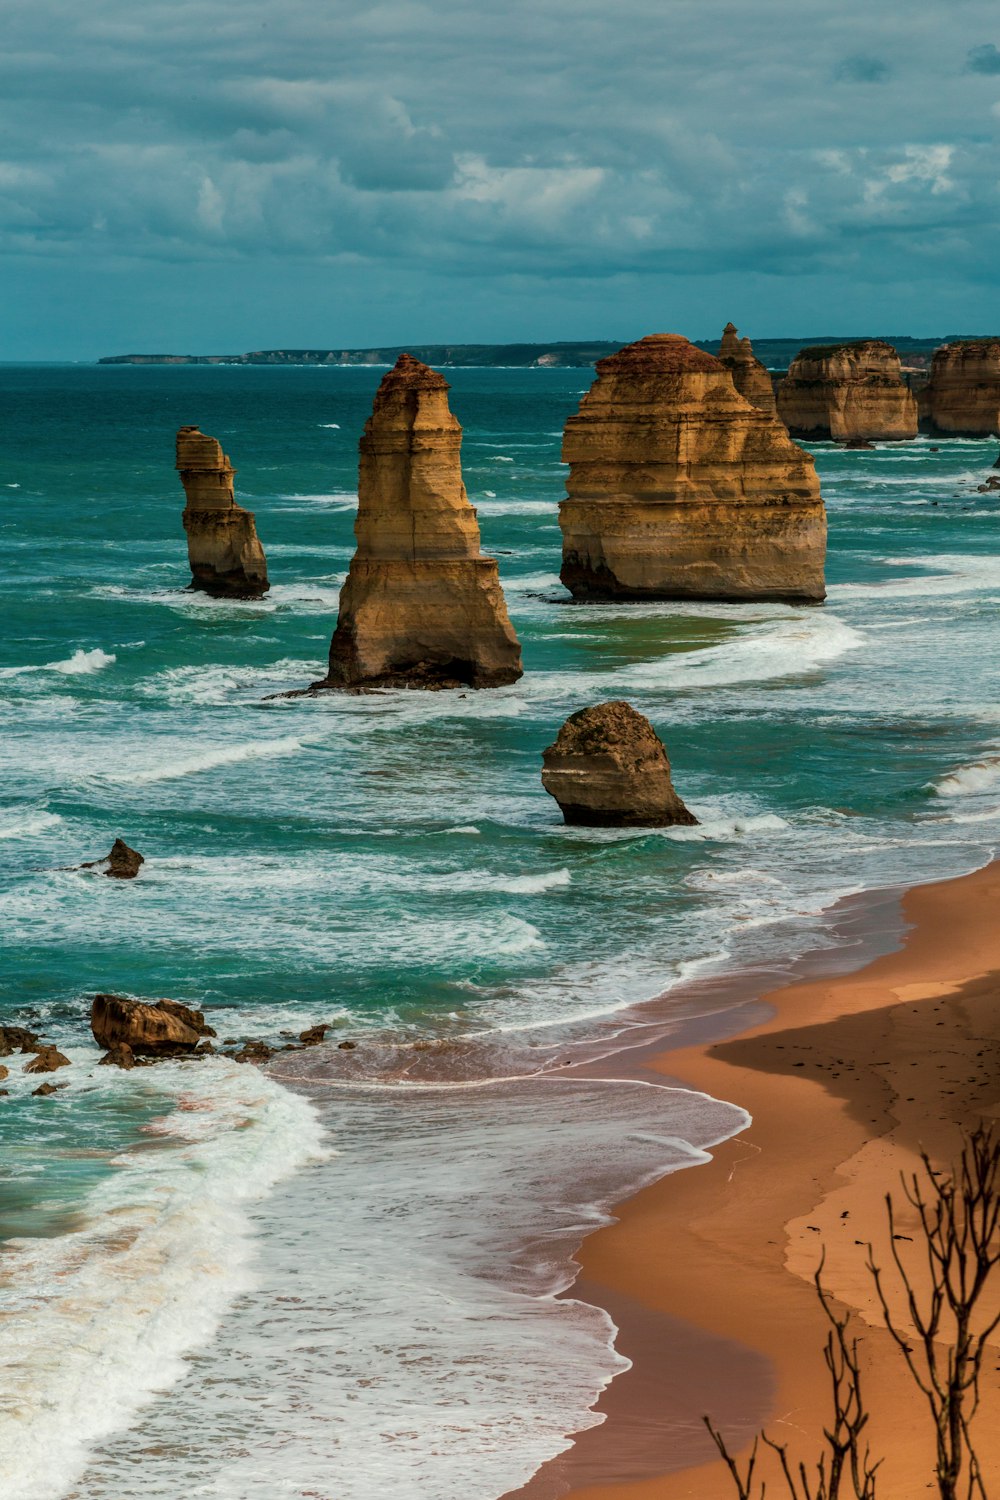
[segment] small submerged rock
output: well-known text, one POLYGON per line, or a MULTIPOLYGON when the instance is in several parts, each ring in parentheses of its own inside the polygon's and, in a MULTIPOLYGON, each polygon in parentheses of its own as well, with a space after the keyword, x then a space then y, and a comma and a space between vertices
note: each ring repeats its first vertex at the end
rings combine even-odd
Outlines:
POLYGON ((44 1083, 32 1091, 32 1097, 46 1097, 54 1094, 68 1087, 65 1083, 61 1084, 44 1083))
POLYGON ((598 826, 648 826, 695 825, 698 821, 673 789, 668 754, 650 722, 627 702, 616 700, 585 709, 570 716, 559 731, 556 741, 543 752, 542 786, 558 803, 566 824, 598 826))
POLYGON ((82 869, 98 869, 107 877, 119 879, 135 879, 144 861, 144 856, 129 846, 120 838, 116 838, 109 855, 99 860, 86 862, 75 868, 82 869))
POLYGON ((1 1064, 0 1067, 0 1083, 9 1077, 9 1069, 1 1064))
POLYGON ((36 1074, 53 1072, 62 1067, 70 1065, 70 1060, 53 1045, 47 1044, 38 1049, 35 1058, 23 1068, 26 1074, 36 1074))
POLYGON ((136 1059, 130 1044, 122 1041, 112 1045, 99 1061, 99 1066, 114 1066, 124 1070, 132 1070, 136 1065, 136 1059))

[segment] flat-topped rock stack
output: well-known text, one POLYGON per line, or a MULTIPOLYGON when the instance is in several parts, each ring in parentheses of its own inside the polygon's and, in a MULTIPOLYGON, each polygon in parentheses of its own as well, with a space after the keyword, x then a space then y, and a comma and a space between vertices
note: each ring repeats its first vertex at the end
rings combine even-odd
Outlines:
POLYGON ((776 401, 773 381, 767 369, 754 355, 749 337, 739 338, 737 328, 730 322, 725 327, 720 344, 718 359, 729 370, 737 391, 748 401, 762 411, 772 414, 776 413, 776 401))
POLYGON ((355 531, 358 545, 341 596, 338 620, 331 645, 328 677, 313 687, 322 689, 390 686, 486 688, 511 683, 522 675, 520 646, 508 616, 495 559, 482 555, 477 514, 467 498, 460 466, 461 427, 448 407, 448 385, 443 376, 405 353, 381 383, 360 444, 359 505, 355 531))
POLYGON ((554 743, 543 752, 542 786, 556 800, 567 824, 594 826, 650 826, 695 825, 698 821, 675 792, 667 752, 649 720, 625 701, 615 700, 574 712, 563 724, 554 743))
POLYGON ((679 335, 662 334, 643 338, 597 364, 597 379, 566 426, 562 457, 569 466, 567 497, 559 508, 563 539, 562 581, 576 599, 632 600, 655 599, 772 600, 815 603, 823 600, 826 518, 813 459, 793 442, 777 417, 752 404, 736 391, 729 369, 679 335))
POLYGON ((920 395, 922 425, 937 434, 975 437, 1000 434, 1000 338, 958 341, 938 348, 933 355, 930 380, 920 395))
POLYGON ((903 380, 899 355, 891 345, 881 340, 864 340, 840 345, 818 346, 802 350, 791 363, 787 375, 777 387, 777 411, 793 436, 857 443, 879 440, 901 441, 915 437, 918 430, 918 402, 903 380))
POLYGON ((176 437, 176 464, 186 496, 183 522, 187 536, 193 587, 219 597, 254 598, 262 596, 269 588, 265 555, 256 533, 254 513, 236 504, 234 493, 234 468, 216 439, 202 433, 196 425, 181 426, 176 437))

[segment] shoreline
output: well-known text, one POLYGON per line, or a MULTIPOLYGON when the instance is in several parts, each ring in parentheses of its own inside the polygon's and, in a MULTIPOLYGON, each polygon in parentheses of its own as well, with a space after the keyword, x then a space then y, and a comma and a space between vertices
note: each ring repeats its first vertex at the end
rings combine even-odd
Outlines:
MULTIPOLYGON (((735 1490, 700 1420, 708 1410, 734 1447, 744 1448, 761 1424, 790 1444, 794 1459, 815 1453, 828 1402, 822 1347, 827 1328, 810 1281, 823 1248, 825 1283, 840 1305, 851 1309, 873 1413, 870 1427, 873 1453, 884 1456, 879 1497, 907 1500, 932 1488, 933 1461, 922 1402, 873 1306, 864 1247, 870 1238, 881 1263, 889 1256, 883 1198, 926 1149, 936 1162, 949 1163, 958 1151, 962 1128, 1000 1115, 1000 862, 963 877, 911 888, 891 908, 907 927, 895 951, 883 951, 892 917, 882 909, 883 952, 845 969, 837 948, 812 955, 805 974, 757 996, 736 1036, 638 1047, 628 1075, 688 1087, 747 1108, 751 1126, 711 1150, 712 1163, 667 1175, 615 1208, 616 1222, 589 1235, 577 1256, 581 1274, 568 1293, 605 1307, 620 1328, 615 1347, 633 1363, 605 1389, 594 1409, 605 1417, 504 1500, 730 1500, 735 1490)), ((987 1472, 1000 1466, 1000 1435, 977 1433, 987 1472)), ((1000 1388, 1000 1374, 984 1371, 984 1406, 1000 1388)), ((774 1471, 762 1460, 757 1473, 773 1484, 774 1471)), ((867 899, 854 900, 863 919, 867 899)))

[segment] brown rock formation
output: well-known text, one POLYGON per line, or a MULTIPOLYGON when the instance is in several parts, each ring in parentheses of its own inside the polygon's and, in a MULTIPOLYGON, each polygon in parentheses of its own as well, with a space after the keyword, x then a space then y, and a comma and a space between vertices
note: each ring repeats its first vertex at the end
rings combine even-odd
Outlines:
POLYGON ((70 1065, 70 1060, 53 1045, 45 1045, 39 1049, 31 1062, 25 1066, 24 1072, 28 1074, 37 1074, 53 1072, 62 1067, 70 1065))
POLYGON ((109 1049, 99 1061, 98 1065, 107 1066, 115 1066, 123 1070, 132 1070, 136 1065, 136 1060, 132 1049, 127 1042, 118 1042, 109 1049))
POLYGON ((38 1035, 26 1028, 15 1026, 0 1027, 0 1057, 11 1055, 16 1049, 24 1053, 38 1050, 46 1044, 41 1043, 38 1035))
POLYGON ((568 497, 560 507, 563 547, 562 581, 576 598, 632 599, 685 598, 819 602, 824 598, 825 513, 812 457, 792 442, 780 421, 742 398, 724 366, 677 335, 652 335, 597 363, 597 379, 566 426, 562 456, 569 465, 568 497))
POLYGON ((9 1077, 9 1069, 1 1064, 0 1067, 0 1083, 9 1077))
POLYGON ((760 410, 773 415, 776 411, 776 400, 773 382, 767 368, 754 356, 750 339, 746 337, 740 339, 734 325, 730 321, 724 329, 717 358, 730 372, 736 389, 743 397, 760 410))
POLYGON ((899 356, 891 345, 878 339, 803 349, 792 362, 777 391, 777 410, 793 436, 831 439, 847 443, 876 440, 906 440, 916 436, 918 428, 917 400, 903 381, 899 356))
POLYGON ((86 862, 77 868, 82 869, 101 869, 104 876, 120 879, 133 879, 138 875, 140 867, 144 862, 144 857, 137 851, 131 848, 121 838, 116 838, 108 856, 101 860, 86 862))
POLYGON ((216 1034, 206 1023, 203 1013, 169 1000, 162 1000, 154 1004, 143 1003, 111 995, 102 994, 94 997, 91 1012, 91 1029, 98 1044, 112 1053, 123 1042, 137 1055, 170 1056, 193 1051, 202 1037, 216 1034))
POLYGON ((520 647, 508 617, 495 560, 482 554, 476 513, 467 498, 460 467, 461 428, 448 407, 448 385, 440 374, 404 353, 380 386, 360 444, 359 507, 355 529, 358 545, 341 595, 338 621, 331 645, 329 675, 316 688, 395 686, 436 687, 491 687, 513 682, 522 675, 520 647))
POLYGON ((193 588, 221 597, 258 598, 269 589, 265 556, 255 530, 254 514, 235 503, 233 482, 234 470, 217 440, 201 433, 197 426, 180 427, 176 441, 176 463, 187 498, 182 520, 187 534, 193 588))
POLYGON ((601 826, 650 826, 693 825, 698 822, 674 791, 666 750, 649 721, 624 701, 612 701, 576 712, 565 721, 554 743, 543 752, 542 786, 558 803, 566 824, 601 826))
POLYGON ((963 341, 945 345, 934 351, 930 380, 920 395, 921 416, 924 426, 934 433, 975 437, 1000 434, 1000 338, 963 341))
POLYGON ((54 1084, 46 1082, 32 1091, 32 1097, 45 1097, 50 1096, 60 1091, 66 1087, 66 1084, 54 1084))

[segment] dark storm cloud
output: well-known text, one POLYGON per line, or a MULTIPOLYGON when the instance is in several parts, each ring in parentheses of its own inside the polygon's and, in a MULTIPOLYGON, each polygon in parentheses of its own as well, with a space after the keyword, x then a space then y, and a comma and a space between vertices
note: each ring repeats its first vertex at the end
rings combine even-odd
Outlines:
POLYGON ((838 63, 834 71, 834 78, 843 81, 865 83, 877 83, 885 81, 892 71, 887 63, 877 57, 851 56, 838 63))
POLYGON ((392 0, 368 6, 333 0, 202 0, 52 0, 42 5, 8 0, 5 52, 0 58, 0 247, 26 261, 216 262, 312 264, 351 270, 375 295, 405 267, 487 283, 495 277, 600 278, 752 273, 854 277, 884 283, 905 274, 984 278, 992 272, 997 221, 996 94, 989 85, 993 0, 891 4, 723 0, 511 0, 392 0))
POLYGON ((1000 74, 1000 51, 994 43, 978 45, 969 51, 967 61, 968 71, 989 75, 995 75, 1000 74))

